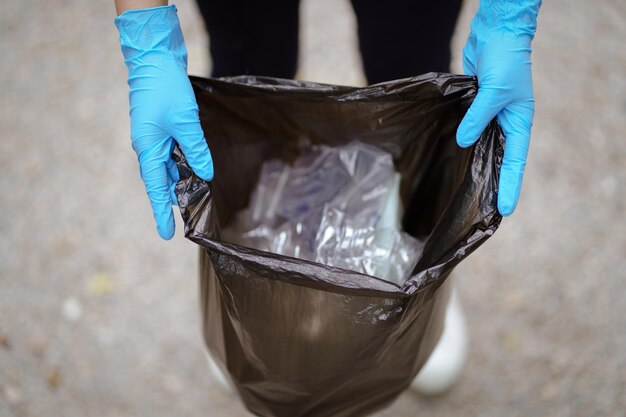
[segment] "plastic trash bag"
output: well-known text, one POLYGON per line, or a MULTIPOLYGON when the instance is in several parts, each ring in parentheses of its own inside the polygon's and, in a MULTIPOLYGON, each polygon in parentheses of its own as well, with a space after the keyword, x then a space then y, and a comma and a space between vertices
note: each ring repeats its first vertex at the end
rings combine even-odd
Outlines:
POLYGON ((238 214, 231 227, 223 231, 222 240, 254 248, 360 272, 402 285, 413 269, 423 246, 422 242, 401 231, 400 219, 402 209, 399 200, 400 176, 395 171, 391 155, 379 148, 354 141, 344 146, 331 147, 302 144, 299 157, 291 165, 277 159, 263 163, 259 180, 254 189, 249 207, 238 214))
MULTIPOLYGON (((211 354, 251 412, 263 417, 322 417, 363 416, 390 404, 410 383, 433 350, 441 333, 450 286, 448 277, 453 268, 494 233, 502 219, 495 208, 504 137, 494 120, 474 147, 462 149, 455 144, 455 131, 477 91, 476 80, 472 77, 430 73, 419 77, 354 88, 249 76, 224 79, 191 78, 200 108, 200 118, 215 164, 215 179, 209 184, 193 175, 179 149, 174 154, 181 178, 176 188, 186 236, 200 246, 200 285, 204 340, 211 354), (357 140, 390 154, 399 177, 399 202, 405 209, 401 229, 425 243, 411 274, 402 285, 351 270, 246 247, 223 239, 222 230, 233 226, 239 212, 249 207, 265 163, 276 159, 291 165, 301 155, 303 138, 315 146, 339 147, 357 140)), ((311 193, 327 199, 333 184, 324 190, 303 189, 300 199, 311 193)), ((291 216, 288 210, 280 215, 291 216)))

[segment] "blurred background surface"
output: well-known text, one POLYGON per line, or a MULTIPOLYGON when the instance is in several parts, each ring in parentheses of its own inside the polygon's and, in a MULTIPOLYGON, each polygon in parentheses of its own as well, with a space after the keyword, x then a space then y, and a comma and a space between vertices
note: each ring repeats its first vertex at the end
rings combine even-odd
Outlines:
MULTIPOLYGON (((0 416, 247 416, 239 400, 220 391, 207 372, 199 328, 195 246, 179 233, 170 243, 159 240, 130 145, 126 75, 113 21, 113 1, 4 1, 0 7, 0 134, 2 138, 0 191, 0 416)), ((471 350, 468 364, 457 386, 447 396, 426 400, 408 392, 377 417, 442 416, 626 416, 626 194, 623 187, 626 174, 626 54, 626 8, 623 1, 550 0, 541 9, 533 56, 537 108, 527 173, 518 212, 504 221, 497 234, 457 269, 458 284, 471 332, 471 350)), ((359 86, 364 80, 356 47, 355 22, 348 0, 306 0, 302 2, 300 79, 359 86)), ((207 76, 210 67, 206 35, 193 0, 177 1, 189 53, 189 73, 207 76)), ((477 2, 466 1, 453 44, 454 72, 461 72, 459 58, 477 2)))

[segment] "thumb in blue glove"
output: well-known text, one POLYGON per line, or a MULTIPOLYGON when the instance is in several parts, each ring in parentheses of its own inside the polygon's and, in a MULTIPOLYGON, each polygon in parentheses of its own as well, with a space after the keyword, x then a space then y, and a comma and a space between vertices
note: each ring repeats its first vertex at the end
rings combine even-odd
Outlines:
POLYGON ((199 120, 199 112, 194 93, 186 72, 187 64, 187 55, 175 5, 143 9, 128 10, 116 18, 115 22, 120 34, 120 42, 128 71, 132 147, 138 155, 141 176, 150 200, 159 235, 166 240, 173 238, 175 230, 172 205, 177 203, 174 189, 179 177, 176 165, 171 156, 175 140, 180 147, 194 173, 208 182, 213 178, 213 162, 199 120))
POLYGON ((530 140, 531 129, 534 112, 534 102, 531 65, 531 44, 536 28, 536 19, 542 0, 521 0, 517 1, 495 0, 481 0, 479 9, 471 24, 471 32, 464 49, 463 63, 466 74, 477 76, 479 89, 476 97, 457 130, 457 143, 462 147, 468 147, 475 143, 491 120, 495 117, 502 128, 505 138, 505 149, 499 181, 498 202, 498 211, 505 216, 512 214, 516 207, 519 198, 530 140))

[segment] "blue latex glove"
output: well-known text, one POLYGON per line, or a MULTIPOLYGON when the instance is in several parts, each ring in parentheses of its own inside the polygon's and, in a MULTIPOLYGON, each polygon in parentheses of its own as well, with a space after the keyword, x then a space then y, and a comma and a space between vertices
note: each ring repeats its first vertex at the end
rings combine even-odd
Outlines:
POLYGON ((536 28, 536 22, 541 0, 481 0, 479 8, 471 24, 471 32, 464 49, 463 63, 466 74, 477 76, 479 89, 476 98, 459 126, 457 133, 457 142, 462 147, 468 147, 476 142, 489 122, 495 117, 502 128, 506 139, 503 161, 499 179, 498 210, 504 217, 512 214, 516 207, 521 189, 523 176, 530 139, 531 128, 534 111, 534 101, 531 68, 531 44, 536 28))
POLYGON ((120 42, 128 71, 132 147, 138 155, 140 171, 151 204, 159 235, 164 239, 172 239, 175 229, 172 205, 178 203, 173 189, 180 178, 171 154, 176 140, 194 172, 204 180, 210 181, 213 176, 213 162, 199 120, 199 112, 194 93, 186 72, 187 55, 175 5, 126 11, 114 20, 120 34, 120 42))

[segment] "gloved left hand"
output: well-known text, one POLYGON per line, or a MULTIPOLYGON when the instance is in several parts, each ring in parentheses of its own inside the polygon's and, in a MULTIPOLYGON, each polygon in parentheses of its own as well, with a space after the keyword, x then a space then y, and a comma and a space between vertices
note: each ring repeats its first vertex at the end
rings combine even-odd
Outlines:
POLYGON ((171 205, 178 202, 173 190, 180 176, 171 155, 176 140, 195 174, 209 182, 213 176, 213 162, 199 120, 199 112, 194 93, 186 72, 187 54, 175 6, 167 6, 126 11, 116 18, 115 22, 120 34, 120 41, 128 72, 132 146, 138 156, 140 171, 151 204, 159 235, 164 239, 170 239, 174 234, 174 221, 171 205))
POLYGON ((534 102, 530 56, 531 52, 531 44, 536 28, 536 20, 542 0, 481 0, 479 9, 471 24, 471 32, 464 50, 463 63, 466 74, 478 76, 478 93, 457 130, 457 142, 462 147, 467 147, 476 142, 490 121, 496 116, 505 136, 505 150, 499 179, 498 210, 504 217, 512 214, 516 207, 519 198, 530 139, 530 134, 534 110, 534 102))

